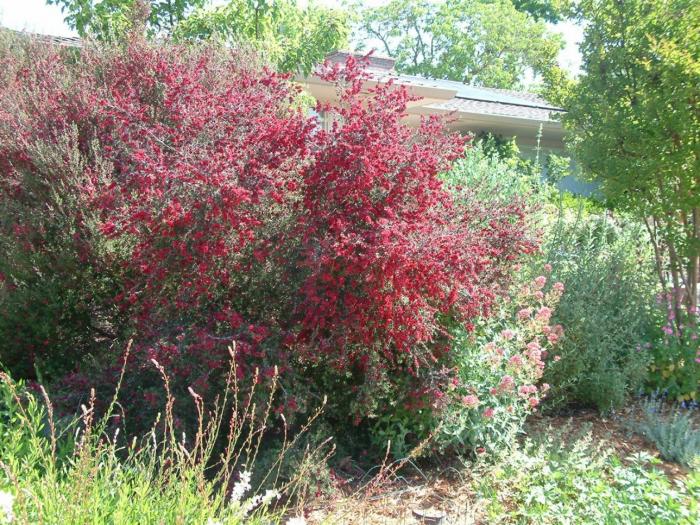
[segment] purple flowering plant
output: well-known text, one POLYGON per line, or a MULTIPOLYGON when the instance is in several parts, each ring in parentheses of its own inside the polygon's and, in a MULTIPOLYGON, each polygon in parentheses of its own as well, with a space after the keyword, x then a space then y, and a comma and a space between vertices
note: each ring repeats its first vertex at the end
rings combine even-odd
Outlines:
POLYGON ((646 348, 652 352, 653 358, 649 372, 649 385, 651 390, 660 390, 666 392, 669 397, 681 403, 694 402, 700 399, 700 311, 696 308, 687 312, 683 311, 679 313, 673 306, 667 295, 660 294, 657 301, 664 321, 661 327, 660 334, 654 343, 648 343, 646 348))

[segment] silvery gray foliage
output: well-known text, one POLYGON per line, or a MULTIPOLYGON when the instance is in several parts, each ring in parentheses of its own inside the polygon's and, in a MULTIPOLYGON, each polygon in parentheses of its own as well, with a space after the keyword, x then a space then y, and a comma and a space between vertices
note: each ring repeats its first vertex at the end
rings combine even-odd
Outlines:
POLYGON ((630 422, 629 425, 632 430, 643 435, 655 444, 664 459, 676 462, 686 467, 690 467, 700 462, 700 429, 693 422, 691 415, 691 410, 675 406, 666 408, 663 399, 653 396, 642 402, 643 417, 640 421, 630 422))

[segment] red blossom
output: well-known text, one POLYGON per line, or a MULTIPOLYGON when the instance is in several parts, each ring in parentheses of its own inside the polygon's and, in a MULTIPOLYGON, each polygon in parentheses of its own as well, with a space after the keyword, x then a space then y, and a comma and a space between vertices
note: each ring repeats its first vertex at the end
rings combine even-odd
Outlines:
MULTIPOLYGON (((12 110, 0 110, 0 138, 22 137, 15 141, 1 140, 2 199, 22 200, 24 172, 39 173, 48 185, 80 199, 80 208, 74 211, 78 233, 72 239, 84 254, 119 270, 121 289, 115 297, 121 321, 138 334, 133 352, 135 363, 152 357, 175 370, 184 382, 197 382, 203 388, 213 370, 226 368, 227 346, 235 341, 238 358, 249 377, 256 365, 269 377, 270 366, 279 365, 281 370, 322 363, 326 372, 345 377, 352 370, 362 383, 374 384, 387 369, 413 375, 434 368, 446 351, 444 320, 466 323, 489 311, 500 283, 517 257, 533 248, 525 228, 526 209, 519 203, 500 207, 486 206, 467 192, 456 202, 439 177, 463 151, 468 138, 448 133, 441 118, 425 118, 418 127, 409 127, 404 119, 411 96, 406 89, 388 83, 367 89, 364 70, 354 60, 325 70, 324 79, 335 83, 341 98, 336 106, 320 105, 338 123, 326 132, 296 104, 301 90, 286 77, 254 66, 241 52, 135 42, 109 53, 85 45, 77 59, 65 60, 57 50, 47 51, 30 69, 3 87, 4 99, 12 100, 12 110), (45 170, 34 163, 35 144, 59 145, 73 140, 61 166, 45 170)), ((11 233, 31 251, 41 249, 45 231, 16 223, 11 233)), ((292 398, 286 405, 293 410, 297 402, 292 398)))

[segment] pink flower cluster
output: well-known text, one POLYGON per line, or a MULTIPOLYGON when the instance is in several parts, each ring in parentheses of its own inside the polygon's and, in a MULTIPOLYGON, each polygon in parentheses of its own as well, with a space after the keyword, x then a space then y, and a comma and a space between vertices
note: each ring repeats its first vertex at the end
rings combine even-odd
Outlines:
POLYGON ((541 321, 544 322, 548 322, 550 319, 552 314, 552 310, 548 307, 544 306, 542 306, 538 311, 536 315, 536 319, 541 321))
POLYGON ((479 398, 475 395, 471 394, 463 397, 462 400, 463 405, 467 407, 468 408, 475 408, 479 406, 480 402, 479 398))
POLYGON ((516 335, 514 331, 510 329, 506 329, 501 332, 501 336, 504 340, 508 341, 512 340, 515 336, 516 335))
POLYGON ((519 320, 523 320, 527 319, 531 316, 532 312, 532 308, 524 308, 520 310, 519 310, 517 315, 519 320))
MULTIPOLYGON (((484 360, 489 363, 493 382, 489 384, 464 383, 469 393, 460 397, 461 405, 471 410, 480 408, 480 416, 495 426, 501 417, 507 418, 516 415, 520 417, 536 409, 549 388, 547 384, 537 385, 544 373, 547 357, 553 354, 552 349, 563 338, 564 332, 562 325, 551 325, 555 307, 564 290, 564 285, 558 281, 548 286, 548 277, 541 275, 517 288, 515 295, 509 298, 510 313, 506 310, 500 321, 501 327, 482 346, 484 360)), ((551 273, 551 267, 547 266, 544 273, 551 273)), ((559 356, 553 356, 554 361, 559 360, 559 356)))
POLYGON ((501 379, 498 388, 499 392, 509 392, 514 390, 515 386, 515 382, 513 377, 509 375, 504 375, 501 379))

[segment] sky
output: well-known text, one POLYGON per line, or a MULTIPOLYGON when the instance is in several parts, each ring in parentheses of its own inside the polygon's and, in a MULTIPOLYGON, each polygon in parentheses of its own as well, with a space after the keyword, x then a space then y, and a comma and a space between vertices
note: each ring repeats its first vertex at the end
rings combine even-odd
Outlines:
MULTIPOLYGON (((0 25, 14 29, 61 36, 76 36, 75 32, 70 29, 63 21, 63 16, 59 7, 54 5, 48 6, 45 0, 0 0, 0 25)), ((563 34, 566 45, 559 58, 560 65, 575 74, 579 71, 581 61, 578 49, 578 44, 582 39, 583 34, 581 27, 571 22, 565 22, 551 28, 563 34)), ((338 5, 338 0, 320 0, 323 5, 338 5)), ((366 5, 376 5, 382 3, 382 0, 368 0, 366 5)), ((223 0, 214 0, 214 3, 219 3, 223 0)))

